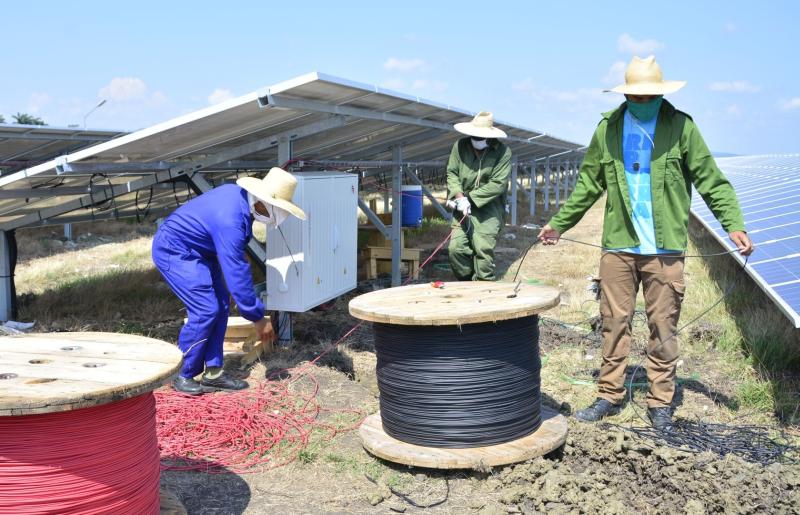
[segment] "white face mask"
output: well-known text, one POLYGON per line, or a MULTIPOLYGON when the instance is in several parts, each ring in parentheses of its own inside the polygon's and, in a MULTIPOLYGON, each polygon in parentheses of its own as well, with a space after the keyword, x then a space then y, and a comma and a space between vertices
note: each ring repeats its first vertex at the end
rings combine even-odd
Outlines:
POLYGON ((248 200, 250 207, 251 213, 256 221, 266 224, 268 228, 276 228, 285 221, 289 214, 288 212, 265 202, 261 202, 266 208, 268 212, 268 216, 260 214, 255 208, 255 204, 260 200, 248 192, 248 200))
POLYGON ((471 142, 473 147, 477 150, 483 150, 487 148, 488 147, 488 143, 486 139, 478 140, 471 138, 471 142))

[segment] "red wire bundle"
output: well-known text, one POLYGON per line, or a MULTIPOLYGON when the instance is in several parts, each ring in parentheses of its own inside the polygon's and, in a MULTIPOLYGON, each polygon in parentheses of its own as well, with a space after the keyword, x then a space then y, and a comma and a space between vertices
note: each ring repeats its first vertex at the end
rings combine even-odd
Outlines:
POLYGON ((151 393, 129 399, 79 410, 43 414, 0 417, 0 514, 159 514, 159 458, 155 427, 155 402, 151 393))
POLYGON ((167 470, 198 470, 214 473, 243 473, 275 468, 292 462, 307 445, 314 429, 323 430, 326 438, 330 439, 340 432, 351 430, 358 426, 363 416, 358 410, 324 410, 315 399, 320 386, 314 377, 306 374, 301 376, 313 382, 309 393, 291 392, 288 386, 295 381, 261 382, 245 390, 192 397, 177 392, 169 388, 156 391, 157 407, 157 430, 163 468, 167 470), (341 427, 319 421, 322 412, 333 412, 359 414, 357 423, 341 427))

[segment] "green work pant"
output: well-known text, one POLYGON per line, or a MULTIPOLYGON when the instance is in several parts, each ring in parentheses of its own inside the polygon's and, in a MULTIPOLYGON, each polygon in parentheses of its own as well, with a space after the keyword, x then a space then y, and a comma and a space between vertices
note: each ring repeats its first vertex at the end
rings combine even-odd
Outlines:
POLYGON ((484 230, 480 228, 469 227, 465 230, 463 225, 454 227, 452 237, 449 244, 449 262, 456 279, 460 281, 476 280, 483 281, 493 281, 497 278, 495 274, 494 251, 497 239, 498 231, 484 230))

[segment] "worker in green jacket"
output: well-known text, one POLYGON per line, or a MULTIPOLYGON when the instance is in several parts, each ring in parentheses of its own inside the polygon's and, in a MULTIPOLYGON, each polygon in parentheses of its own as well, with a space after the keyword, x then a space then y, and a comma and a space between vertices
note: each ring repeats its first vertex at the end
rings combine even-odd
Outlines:
POLYGON ((455 208, 452 237, 449 246, 449 261, 455 277, 461 281, 475 280, 488 281, 495 280, 494 250, 499 232, 504 223, 507 191, 511 162, 511 150, 498 139, 507 137, 505 132, 494 126, 492 112, 480 112, 469 122, 455 124, 454 129, 468 137, 458 140, 453 146, 447 167, 448 205, 455 208))
POLYGON ((616 109, 604 114, 588 147, 574 191, 560 210, 540 231, 539 238, 546 245, 555 244, 563 233, 575 225, 602 194, 607 193, 602 238, 603 253, 600 264, 600 274, 603 357, 598 383, 598 397, 592 405, 575 413, 576 419, 594 421, 618 413, 625 398, 624 378, 631 337, 631 326, 639 284, 642 284, 650 333, 646 361, 650 389, 647 395, 648 414, 655 429, 668 430, 671 426, 678 343, 675 335, 685 288, 683 274, 692 184, 743 255, 747 256, 753 251, 734 190, 717 166, 691 117, 674 107, 662 97, 685 86, 684 81, 665 81, 654 56, 643 59, 635 56, 625 71, 625 84, 610 90, 625 94, 626 101, 616 109))

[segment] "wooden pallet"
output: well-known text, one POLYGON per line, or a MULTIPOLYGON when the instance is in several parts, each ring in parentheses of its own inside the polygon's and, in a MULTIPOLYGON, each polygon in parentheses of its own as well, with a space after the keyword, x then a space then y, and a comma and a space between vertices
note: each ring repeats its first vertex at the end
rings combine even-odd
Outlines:
MULTIPOLYGON (((370 262, 367 271, 367 279, 373 279, 377 277, 379 272, 378 265, 380 261, 387 261, 391 262, 392 256, 392 248, 367 246, 364 250, 364 257, 370 262)), ((405 248, 401 250, 401 262, 407 264, 409 272, 414 279, 418 278, 419 272, 420 254, 422 249, 412 248, 405 248)))

